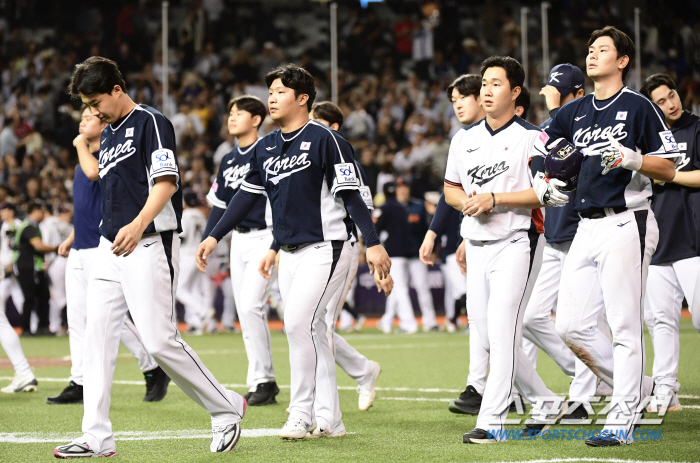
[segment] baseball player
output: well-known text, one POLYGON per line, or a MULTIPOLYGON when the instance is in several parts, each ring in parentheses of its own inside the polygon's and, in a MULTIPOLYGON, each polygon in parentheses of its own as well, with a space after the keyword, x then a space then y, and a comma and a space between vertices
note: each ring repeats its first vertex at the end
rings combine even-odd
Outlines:
MULTIPOLYGON (((49 282, 50 299, 49 304, 49 329, 54 333, 65 334, 62 325, 62 312, 66 305, 65 283, 66 265, 66 258, 56 253, 49 253, 44 256, 49 282)), ((58 247, 70 234, 72 230, 71 220, 72 212, 64 205, 60 205, 56 214, 51 214, 39 224, 44 242, 49 245, 58 247)))
MULTIPOLYGON (((544 248, 542 265, 523 319, 523 327, 524 349, 536 367, 538 346, 555 361, 565 374, 573 378, 570 387, 569 394, 571 401, 586 402, 595 395, 598 380, 594 373, 579 360, 574 355, 557 334, 551 314, 556 305, 562 268, 578 226, 579 216, 574 210, 573 194, 563 192, 571 199, 565 206, 547 209, 544 221, 544 234, 546 241, 544 248), (528 352, 524 341, 535 347, 534 351, 528 352)), ((584 75, 578 67, 570 64, 561 64, 552 68, 549 74, 548 84, 540 92, 544 97, 551 116, 555 116, 561 106, 584 96, 584 75)), ((567 413, 565 419, 587 419, 588 415, 585 406, 571 407, 571 413, 567 413)), ((610 331, 603 311, 601 311, 597 329, 610 340, 610 331)), ((546 129, 551 123, 551 118, 541 124, 540 128, 546 129)))
POLYGON ((653 183, 654 197, 651 208, 658 221, 659 231, 659 243, 650 263, 645 302, 645 315, 654 346, 653 376, 656 385, 655 394, 657 403, 662 403, 669 412, 682 409, 677 396, 680 386, 677 378, 680 352, 679 331, 681 308, 683 296, 687 299, 694 323, 700 319, 700 259, 698 219, 700 215, 700 185, 684 182, 683 173, 700 170, 700 118, 684 110, 673 80, 665 74, 656 74, 647 78, 640 92, 660 107, 677 143, 681 156, 673 182, 653 183))
POLYGON ((544 155, 549 147, 562 138, 574 144, 584 155, 578 179, 574 209, 581 218, 562 270, 556 324, 558 334, 577 356, 600 378, 613 388, 613 401, 603 432, 586 440, 586 444, 594 446, 613 446, 632 443, 633 429, 641 414, 636 411, 640 402, 652 393, 653 379, 644 376, 645 358, 642 323, 644 291, 648 267, 658 241, 658 226, 648 203, 652 193, 651 179, 670 182, 676 173, 671 158, 678 156, 678 148, 660 110, 646 98, 623 84, 634 52, 634 44, 628 36, 611 25, 593 32, 588 42, 587 71, 595 86, 595 93, 575 100, 562 107, 537 141, 532 155, 544 155), (615 345, 596 327, 600 311, 604 308, 615 345))
MULTIPOLYGON (((101 264, 90 272, 87 293, 87 320, 85 333, 83 435, 67 445, 56 447, 54 456, 65 458, 115 455, 116 448, 109 415, 110 395, 121 329, 128 308, 148 351, 179 388, 212 416, 213 437, 210 446, 210 452, 229 452, 240 439, 240 421, 245 413, 245 399, 220 385, 191 348, 181 338, 177 328, 174 297, 179 270, 179 238, 182 200, 173 129, 169 121, 153 108, 135 104, 125 91, 125 84, 115 62, 95 55, 75 67, 69 88, 71 95, 79 97, 101 121, 109 124, 102 133, 98 163, 99 182, 103 193, 101 235, 95 256, 101 264)), ((94 158, 85 150, 79 152, 81 167, 94 171, 94 158)))
POLYGON ((343 138, 324 125, 308 119, 316 92, 312 76, 300 66, 290 65, 272 70, 265 78, 269 91, 268 106, 271 116, 281 127, 259 141, 252 153, 251 169, 219 222, 198 249, 197 260, 202 271, 206 266, 206 259, 224 235, 244 220, 264 193, 271 203, 275 244, 281 248, 278 276, 282 298, 285 302, 284 320, 290 352, 291 386, 290 416, 278 435, 284 439, 300 439, 313 432, 319 437, 339 437, 345 434, 336 393, 335 363, 326 334, 325 312, 329 301, 345 279, 351 258, 350 217, 360 230, 367 244, 367 260, 376 277, 383 278, 388 275, 391 263, 378 238, 365 203, 360 194, 352 148, 343 138), (340 424, 331 429, 332 422, 340 424))
MULTIPOLYGON (((248 362, 247 384, 250 389, 245 396, 250 406, 277 403, 275 398, 279 391, 273 367, 271 340, 267 316, 264 305, 269 295, 272 281, 264 278, 258 273, 258 265, 268 252, 273 241, 271 212, 268 199, 264 195, 256 197, 257 201, 249 215, 232 230, 230 254, 231 281, 248 362)), ((212 207, 203 236, 205 239, 219 221, 231 200, 240 188, 248 172, 252 169, 253 152, 259 141, 257 132, 267 113, 266 106, 256 97, 244 95, 229 101, 228 132, 238 140, 238 145, 222 159, 217 176, 207 197, 212 207)), ((196 266, 196 261, 192 258, 192 264, 196 266)))
POLYGON ((465 215, 460 232, 466 241, 467 281, 470 314, 485 350, 489 351, 490 369, 475 429, 463 435, 463 443, 493 443, 499 440, 498 435, 489 436, 488 431, 502 431, 512 397, 513 384, 533 405, 533 415, 538 420, 527 424, 527 429, 545 430, 548 425, 543 419, 553 412, 558 417, 566 408, 565 403, 560 407, 537 373, 521 347, 521 328, 524 311, 542 261, 542 205, 565 203, 569 198, 551 189, 550 184, 558 180, 544 181, 542 173, 543 156, 531 161, 533 179, 528 168, 528 158, 540 130, 515 115, 515 101, 523 84, 524 74, 522 66, 514 58, 494 56, 482 62, 481 102, 487 118, 464 128, 451 141, 445 178, 445 201, 465 215), (544 397, 552 403, 551 410, 546 410, 544 397))
MULTIPOLYGON (((357 230, 354 226, 351 238, 352 246, 352 257, 345 280, 329 302, 327 307, 326 320, 328 340, 335 357, 336 363, 351 377, 358 383, 358 407, 360 411, 366 411, 372 406, 376 396, 375 386, 382 368, 379 363, 368 359, 347 343, 345 339, 336 333, 335 329, 338 318, 355 279, 359 263, 360 247, 357 230)), ((314 120, 325 125, 338 132, 344 120, 343 114, 340 108, 331 102, 324 101, 313 104, 310 116, 314 120)), ((360 183, 360 193, 369 211, 374 209, 371 192, 366 183, 366 176, 360 164, 355 162, 359 174, 358 179, 360 183)), ((378 290, 384 290, 389 296, 393 284, 392 280, 378 286, 378 290)))
POLYGON ((12 243, 15 232, 13 231, 22 223, 15 217, 16 209, 15 204, 5 201, 0 204, 0 219, 2 223, 0 230, 0 265, 2 265, 3 278, 0 282, 0 344, 11 362, 15 372, 13 379, 10 384, 2 388, 0 392, 7 393, 29 392, 37 390, 37 381, 22 349, 19 337, 10 324, 5 313, 6 302, 11 295, 16 308, 21 307, 23 302, 19 285, 12 271, 12 243))
MULTIPOLYGON (((73 179, 74 227, 70 234, 59 246, 58 253, 63 258, 67 258, 66 272, 64 280, 67 306, 67 317, 69 329, 69 346, 71 354, 71 374, 68 385, 59 395, 46 398, 47 404, 82 404, 84 399, 83 388, 83 363, 85 343, 86 311, 86 295, 89 276, 98 259, 96 252, 100 237, 99 226, 101 219, 100 207, 103 195, 98 184, 98 172, 97 159, 99 152, 100 136, 106 125, 91 113, 90 108, 86 107, 82 111, 79 133, 74 142, 77 151, 86 156, 91 155, 95 159, 90 170, 85 171, 78 165, 73 179)), ((140 369, 144 374, 147 389, 143 401, 160 401, 167 394, 167 386, 170 380, 148 353, 132 321, 126 316, 121 332, 121 341, 137 360, 140 369)))
POLYGON ((182 217, 182 227, 180 251, 181 272, 180 272, 176 298, 183 304, 185 311, 185 321, 188 326, 188 333, 201 335, 203 333, 213 308, 213 298, 209 289, 210 282, 208 275, 204 275, 198 271, 193 257, 207 223, 207 218, 199 208, 201 204, 197 193, 191 190, 184 190, 183 195, 184 207, 182 217))

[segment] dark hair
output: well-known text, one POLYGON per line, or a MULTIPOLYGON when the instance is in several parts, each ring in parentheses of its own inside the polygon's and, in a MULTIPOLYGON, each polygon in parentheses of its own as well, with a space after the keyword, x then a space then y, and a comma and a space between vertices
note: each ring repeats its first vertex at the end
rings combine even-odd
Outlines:
POLYGON ((237 109, 249 112, 253 116, 260 116, 261 120, 260 126, 267 115, 267 109, 260 99, 252 95, 246 94, 230 100, 227 106, 228 113, 230 113, 232 107, 235 105, 237 109))
POLYGON ((330 125, 338 124, 339 128, 341 127, 344 121, 344 116, 341 108, 337 105, 329 101, 323 101, 313 104, 312 109, 315 117, 328 121, 330 125))
POLYGON ((635 44, 629 36, 620 30, 613 26, 607 26, 602 29, 596 30, 592 33, 587 43, 587 47, 590 47, 598 38, 606 36, 611 38, 617 51, 617 58, 624 56, 628 56, 629 60, 627 65, 622 71, 623 82, 631 68, 632 61, 635 56, 635 44))
POLYGON ((641 94, 650 99, 651 99, 651 93, 658 88, 665 85, 671 90, 675 90, 676 88, 675 82, 666 74, 654 74, 646 79, 643 84, 640 90, 641 94))
POLYGON ((269 72, 265 77, 265 82, 269 88, 275 80, 279 78, 284 86, 293 89, 296 98, 303 94, 308 94, 307 107, 308 111, 311 111, 316 94, 314 78, 307 70, 295 64, 289 64, 285 66, 276 68, 269 72))
POLYGON ((520 117, 525 120, 527 119, 528 110, 529 110, 531 102, 531 98, 530 91, 523 85, 520 93, 516 99, 515 104, 516 107, 520 106, 523 107, 523 112, 520 117))
POLYGON ((80 98, 80 94, 88 96, 99 94, 111 94, 115 86, 120 86, 123 92, 126 92, 125 83, 117 65, 114 61, 98 56, 92 56, 80 64, 76 65, 69 84, 68 90, 72 98, 80 98))
POLYGON ((38 200, 32 200, 27 206, 27 213, 28 215, 32 214, 35 210, 44 208, 44 203, 38 200))
POLYGON ((512 91, 516 87, 523 87, 525 75, 524 74, 524 70, 521 64, 514 58, 506 56, 491 56, 483 61, 480 70, 482 78, 483 77, 487 69, 493 67, 500 67, 504 69, 512 91))
POLYGON ((452 94, 454 89, 457 89, 458 93, 463 96, 472 96, 477 97, 480 95, 481 81, 481 77, 475 74, 464 74, 455 79, 446 90, 448 100, 452 101, 452 94))

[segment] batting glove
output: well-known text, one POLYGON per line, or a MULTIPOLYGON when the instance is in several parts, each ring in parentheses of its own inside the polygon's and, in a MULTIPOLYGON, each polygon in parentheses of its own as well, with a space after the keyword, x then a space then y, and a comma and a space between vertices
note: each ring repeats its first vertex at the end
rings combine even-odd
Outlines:
POLYGON ((545 178, 543 172, 538 172, 533 181, 533 189, 542 205, 547 206, 561 207, 567 204, 570 198, 565 194, 558 190, 558 188, 565 186, 565 183, 557 179, 553 179, 545 178))
POLYGON ((642 165, 642 155, 639 153, 623 146, 609 133, 607 137, 611 145, 600 150, 601 160, 601 165, 604 169, 601 175, 605 175, 611 170, 618 167, 622 167, 631 170, 638 171, 642 165))

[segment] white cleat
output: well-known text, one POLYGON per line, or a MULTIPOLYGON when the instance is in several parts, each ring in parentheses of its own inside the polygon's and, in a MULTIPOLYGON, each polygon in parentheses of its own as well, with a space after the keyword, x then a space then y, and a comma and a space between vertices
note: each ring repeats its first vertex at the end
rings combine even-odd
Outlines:
POLYGON ((32 371, 33 370, 29 370, 21 375, 15 374, 13 379, 9 385, 1 389, 0 388, 0 392, 9 394, 13 393, 28 392, 33 392, 37 390, 38 383, 32 371))
POLYGON ((301 419, 288 419, 283 428, 279 431, 278 435, 281 439, 290 440, 297 440, 305 438, 307 434, 311 433, 316 429, 316 425, 310 424, 301 419))
POLYGON ((650 401, 646 408, 646 411, 652 413, 662 413, 678 411, 682 411, 682 406, 679 401, 677 394, 672 390, 663 390, 655 395, 651 396, 650 401))
POLYGON ((231 424, 232 425, 217 426, 212 429, 213 436, 210 445, 210 451, 213 453, 229 452, 234 448, 240 439, 241 431, 241 423, 231 424))
POLYGON ((359 411, 366 411, 372 406, 376 396, 376 392, 375 388, 377 380, 381 372, 380 364, 374 361, 370 361, 370 364, 372 372, 369 380, 363 384, 358 386, 357 391, 359 393, 358 404, 359 411))
POLYGON ((340 430, 333 432, 331 432, 325 429, 317 427, 314 431, 306 435, 307 438, 335 438, 344 437, 346 434, 346 430, 344 427, 340 430))

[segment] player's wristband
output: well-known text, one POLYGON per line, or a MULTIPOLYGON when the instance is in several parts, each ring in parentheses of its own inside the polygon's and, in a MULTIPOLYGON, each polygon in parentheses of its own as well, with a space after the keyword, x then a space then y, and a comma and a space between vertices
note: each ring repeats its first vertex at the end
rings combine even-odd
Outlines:
POLYGON ((493 207, 494 209, 496 205, 495 196, 495 195, 492 191, 491 193, 493 201, 493 207))

